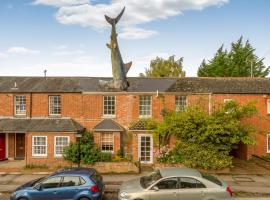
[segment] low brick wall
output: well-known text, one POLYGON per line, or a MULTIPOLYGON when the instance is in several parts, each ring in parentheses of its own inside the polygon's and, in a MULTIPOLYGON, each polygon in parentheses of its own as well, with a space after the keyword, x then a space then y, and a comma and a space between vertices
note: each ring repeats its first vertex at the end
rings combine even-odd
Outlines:
MULTIPOLYGON (((226 168, 217 170, 204 169, 196 168, 198 170, 202 172, 214 174, 226 174, 230 173, 230 168, 226 168)), ((168 168, 173 167, 177 167, 181 168, 186 167, 182 164, 167 164, 161 163, 157 163, 155 164, 154 165, 154 169, 168 168)))
MULTIPOLYGON (((98 162, 92 165, 81 164, 81 167, 91 168, 95 168, 99 173, 139 173, 139 169, 134 163, 130 162, 98 162)), ((32 160, 32 162, 26 164, 32 164, 37 166, 42 165, 40 166, 44 165, 48 166, 49 169, 57 168, 72 167, 77 167, 77 164, 72 164, 68 162, 63 161, 62 159, 58 159, 58 161, 52 162, 51 163, 45 162, 40 162, 40 160, 32 160)))
POLYGON ((256 156, 253 156, 252 159, 256 164, 269 170, 270 170, 270 161, 264 159, 256 156))
POLYGON ((99 173, 139 173, 139 169, 134 163, 130 162, 99 162, 92 165, 82 165, 86 167, 91 167, 96 169, 99 173))

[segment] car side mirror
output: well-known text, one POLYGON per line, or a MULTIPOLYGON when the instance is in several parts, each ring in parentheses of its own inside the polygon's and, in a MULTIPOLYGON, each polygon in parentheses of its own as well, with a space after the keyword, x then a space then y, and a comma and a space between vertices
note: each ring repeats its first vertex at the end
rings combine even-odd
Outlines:
POLYGON ((39 190, 37 191, 42 191, 43 189, 41 184, 36 186, 35 185, 35 189, 39 190))
POLYGON ((155 187, 154 185, 153 190, 157 192, 158 190, 159 192, 159 189, 156 185, 155 187))

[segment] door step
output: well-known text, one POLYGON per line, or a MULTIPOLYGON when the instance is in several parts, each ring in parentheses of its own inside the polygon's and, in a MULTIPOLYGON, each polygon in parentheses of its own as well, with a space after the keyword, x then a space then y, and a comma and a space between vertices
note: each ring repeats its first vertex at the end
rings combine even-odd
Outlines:
POLYGON ((145 164, 141 164, 141 171, 144 172, 151 172, 155 169, 154 168, 152 164, 147 165, 145 164))

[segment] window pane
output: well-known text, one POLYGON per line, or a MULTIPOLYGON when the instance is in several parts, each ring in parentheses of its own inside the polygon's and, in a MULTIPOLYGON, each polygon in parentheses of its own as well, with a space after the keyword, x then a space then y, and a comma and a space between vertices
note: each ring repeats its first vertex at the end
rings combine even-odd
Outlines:
POLYGON ((152 108, 151 107, 151 96, 139 96, 139 115, 142 116, 148 117, 151 116, 151 112, 152 108))
POLYGON ((177 189, 177 187, 178 179, 176 178, 171 178, 169 179, 163 180, 159 182, 156 186, 160 189, 177 189))
POLYGON ((103 99, 103 115, 115 115, 115 96, 104 96, 103 99))
POLYGON ((16 115, 25 115, 26 113, 26 96, 15 96, 14 102, 15 112, 16 115))
POLYGON ((109 152, 113 151, 114 145, 114 134, 110 132, 105 132, 107 133, 102 133, 101 136, 101 147, 102 151, 109 151, 109 152))
POLYGON ((41 155, 46 155, 47 151, 46 140, 47 138, 43 136, 34 136, 33 139, 33 154, 37 156, 39 155, 43 156, 41 155))
POLYGON ((53 177, 55 178, 51 178, 46 180, 41 184, 43 189, 55 188, 59 187, 60 182, 61 178, 62 177, 53 177))
POLYGON ((61 113, 61 97, 59 96, 49 96, 49 114, 52 115, 60 115, 61 113))
POLYGON ((64 137, 56 136, 55 139, 55 155, 57 156, 61 156, 63 153, 63 149, 69 145, 69 137, 65 136, 64 137))
POLYGON ((66 187, 77 186, 81 185, 80 178, 81 177, 77 177, 67 176, 65 177, 64 178, 64 179, 62 183, 62 187, 66 187))
POLYGON ((176 96, 175 99, 175 110, 178 112, 184 112, 186 109, 187 105, 187 101, 186 96, 176 96))
POLYGON ((191 188, 197 188, 197 180, 196 180, 192 178, 181 178, 181 188, 186 188, 184 189, 191 188))

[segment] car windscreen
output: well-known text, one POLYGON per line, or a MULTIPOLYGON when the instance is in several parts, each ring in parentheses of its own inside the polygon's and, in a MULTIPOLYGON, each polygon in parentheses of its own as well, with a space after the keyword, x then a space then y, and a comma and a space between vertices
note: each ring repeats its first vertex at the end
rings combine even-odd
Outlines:
POLYGON ((219 180, 215 177, 211 175, 204 173, 201 172, 202 177, 205 179, 207 179, 207 180, 220 186, 222 186, 222 184, 220 180, 219 180))
POLYGON ((156 171, 152 173, 148 176, 145 176, 141 177, 140 182, 140 183, 143 188, 147 188, 151 185, 157 181, 162 178, 162 177, 159 170, 156 171))

